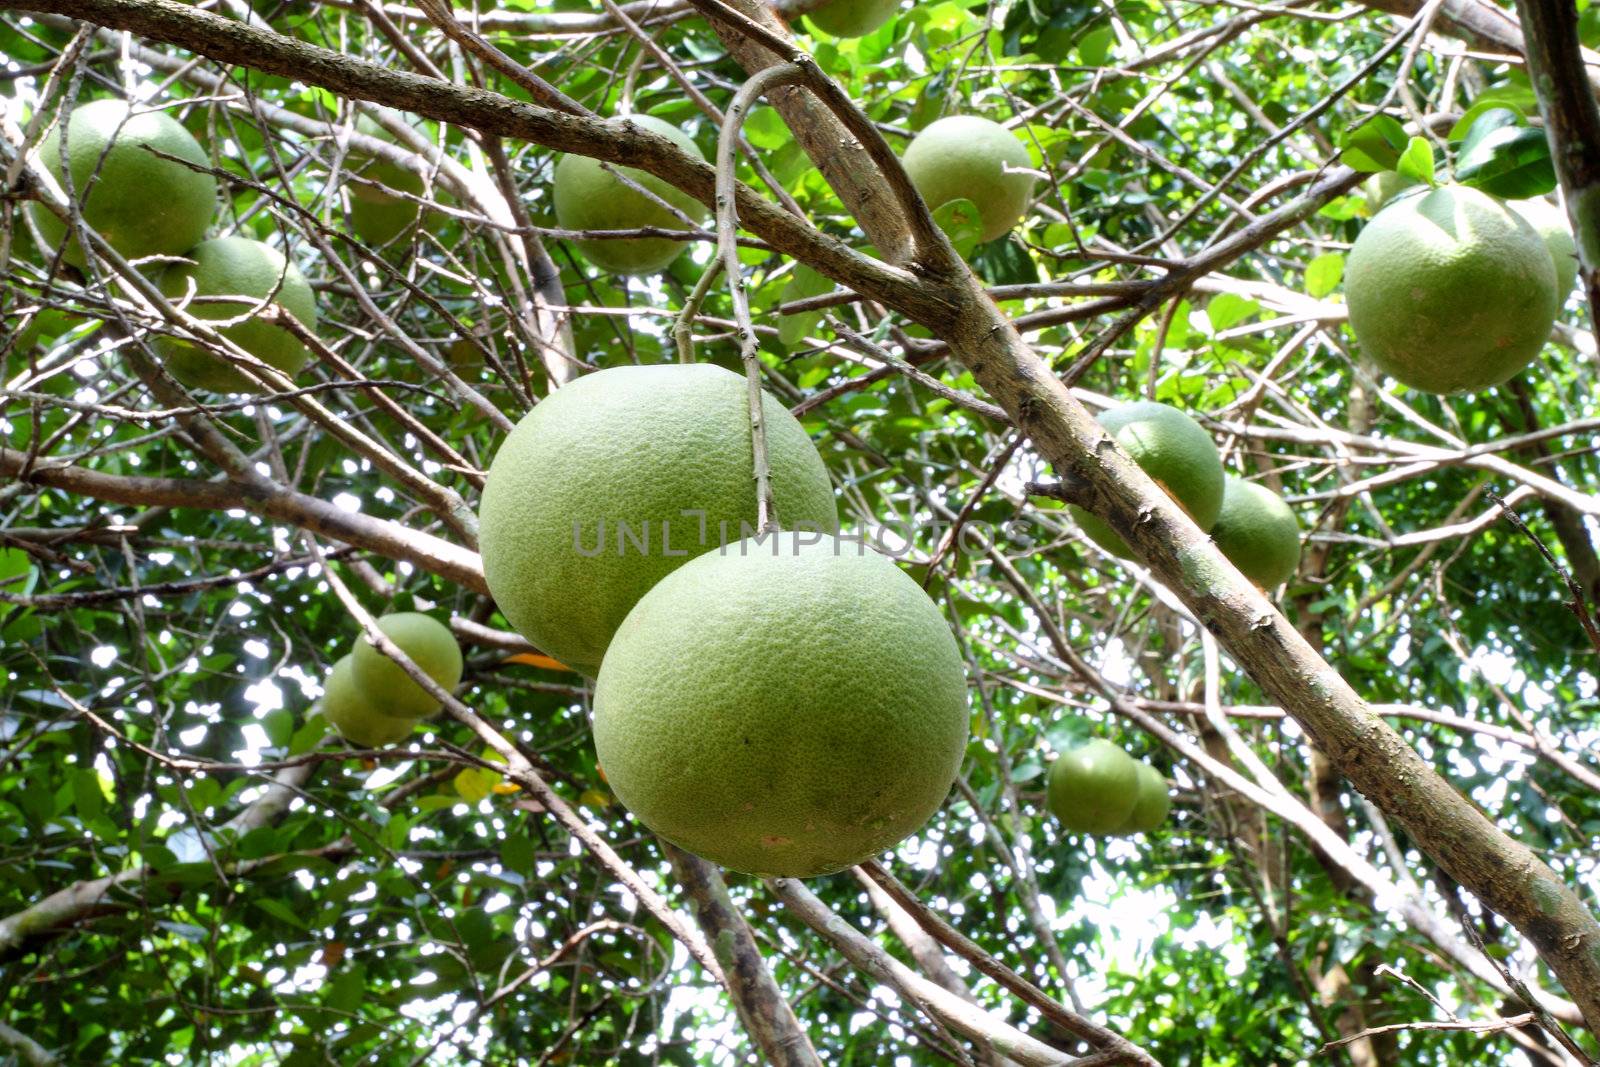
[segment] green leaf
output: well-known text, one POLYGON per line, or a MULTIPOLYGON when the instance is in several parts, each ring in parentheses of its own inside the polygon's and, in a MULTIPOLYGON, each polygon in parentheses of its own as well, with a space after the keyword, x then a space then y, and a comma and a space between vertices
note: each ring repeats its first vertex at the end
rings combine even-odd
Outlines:
POLYGON ((502 861, 507 868, 520 874, 530 875, 534 872, 535 850, 532 839, 526 833, 510 832, 501 844, 500 851, 502 861))
POLYGON ((292 908, 278 899, 267 897, 262 897, 253 901, 258 908, 282 922, 300 929, 307 929, 306 924, 303 918, 292 908))
POLYGON ((1086 34, 1079 42, 1077 48, 1078 56, 1082 65, 1092 67, 1104 66, 1109 58, 1111 47, 1115 39, 1111 26, 1102 26, 1086 34))
POLYGON ((1305 282, 1308 295, 1319 299, 1335 291, 1341 282, 1344 268, 1345 258, 1342 253, 1327 253, 1316 257, 1309 262, 1305 271, 1305 282))
POLYGON ((1544 195, 1556 188, 1557 180, 1547 139, 1543 131, 1529 127, 1499 126, 1474 139, 1469 132, 1468 144, 1457 158, 1456 177, 1459 182, 1491 195, 1508 199, 1525 199, 1544 195))
POLYGON ((1474 142, 1494 129, 1504 126, 1522 125, 1522 114, 1493 100, 1480 99, 1452 126, 1447 139, 1461 142, 1460 152, 1468 151, 1474 142))
POLYGON ((1407 147, 1407 139, 1403 126, 1390 115, 1377 114, 1347 133, 1343 142, 1340 158, 1344 164, 1360 172, 1373 173, 1396 168, 1401 154, 1407 147))
POLYGON ((1257 301, 1232 293, 1222 293, 1213 298, 1206 306, 1206 317, 1214 334, 1223 331, 1258 314, 1262 307, 1257 301))
POLYGON ((1025 246, 1007 236, 979 245, 973 255, 971 262, 977 273, 990 285, 1006 285, 1029 284, 1039 281, 1038 266, 1025 246))
MULTIPOLYGON (((832 281, 808 266, 799 265, 781 292, 780 303, 787 303, 832 292, 834 288, 832 281)), ((812 333, 824 317, 821 311, 807 311, 779 316, 779 338, 786 347, 794 347, 812 333)))
POLYGON ((959 255, 966 259, 977 245, 981 232, 981 221, 976 205, 970 200, 961 198, 945 203, 933 212, 933 220, 949 236, 959 255))
POLYGON ((1436 184, 1434 161, 1432 148, 1429 142, 1421 137, 1412 137, 1398 160, 1395 169, 1402 177, 1425 183, 1431 186, 1436 184))

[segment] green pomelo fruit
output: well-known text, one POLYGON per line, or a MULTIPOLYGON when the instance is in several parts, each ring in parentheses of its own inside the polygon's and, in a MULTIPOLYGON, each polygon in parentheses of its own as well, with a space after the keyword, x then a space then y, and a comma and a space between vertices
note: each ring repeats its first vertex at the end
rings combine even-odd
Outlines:
MULTIPOLYGON (((700 203, 663 180, 638 169, 614 165, 610 171, 598 161, 584 156, 564 155, 556 165, 553 178, 553 201, 557 222, 564 228, 578 230, 621 230, 652 227, 680 230, 688 228, 680 217, 619 179, 618 172, 699 223, 708 213, 700 203)), ((593 264, 607 271, 629 275, 646 275, 665 269, 683 250, 687 243, 665 238, 631 238, 614 240, 590 239, 573 242, 593 264)), ((697 159, 705 158, 687 133, 663 120, 647 115, 632 115, 612 123, 628 122, 668 138, 697 159)))
MULTIPOLYGON (((1212 530, 1222 507, 1224 474, 1217 447, 1205 430, 1191 417, 1167 404, 1140 400, 1120 405, 1100 414, 1097 420, 1140 467, 1172 497, 1204 532, 1212 530)), ((1109 553, 1125 558, 1133 558, 1131 547, 1103 520, 1075 505, 1069 508, 1084 532, 1109 553)))
MULTIPOLYGON (((412 612, 388 614, 376 620, 379 629, 391 640, 429 677, 447 691, 453 691, 459 685, 463 671, 463 658, 458 644, 448 627, 428 615, 412 612)), ((442 705, 407 675, 403 669, 363 636, 356 644, 352 654, 354 679, 369 702, 381 713, 389 716, 413 719, 432 716, 442 705)))
POLYGON ((1022 217, 1031 199, 1033 175, 1015 171, 1033 166, 1026 146, 1015 136, 997 123, 976 116, 951 116, 933 122, 916 135, 904 153, 903 162, 908 175, 931 211, 953 200, 966 198, 977 207, 981 224, 980 241, 990 241, 1007 233, 1022 217))
POLYGON ((1136 766, 1138 777, 1137 797, 1127 821, 1120 828, 1118 833, 1128 835, 1153 832, 1164 823, 1170 811, 1171 804, 1168 783, 1162 775, 1147 763, 1138 762, 1136 766))
MULTIPOLYGON (((238 297, 226 300, 192 300, 185 310, 200 320, 247 318, 221 329, 221 334, 252 355, 292 378, 306 363, 307 350, 299 340, 282 327, 264 322, 252 312, 270 294, 300 323, 313 330, 318 320, 317 302, 312 289, 297 267, 277 250, 261 242, 241 237, 225 237, 204 242, 187 254, 189 263, 174 265, 161 274, 161 292, 176 304, 192 297, 238 297)), ((157 339, 156 346, 172 375, 187 386, 219 392, 261 392, 262 386, 231 364, 189 342, 168 336, 157 339)))
MULTIPOLYGON (((348 188, 350 194, 349 209, 352 228, 357 235, 370 244, 380 246, 389 244, 407 230, 419 216, 421 207, 416 201, 393 195, 375 187, 352 182, 348 188)), ((382 159, 367 160, 359 171, 360 177, 398 191, 419 195, 424 191, 424 179, 411 171, 382 159)))
POLYGON ((346 655, 335 663, 326 680, 322 706, 324 715, 346 741, 364 747, 379 747, 400 741, 412 732, 417 719, 392 717, 379 710, 366 695, 354 676, 352 655, 346 655))
POLYGON ((1551 255, 1556 272, 1556 292, 1559 310, 1571 293, 1576 282, 1579 265, 1577 247, 1565 213, 1558 207, 1546 200, 1534 199, 1509 202, 1509 206, 1524 218, 1543 239, 1551 255))
MULTIPOLYGON (((117 100, 99 100, 74 109, 67 124, 67 148, 73 196, 79 197, 85 222, 126 259, 135 260, 146 256, 183 254, 202 240, 215 211, 216 181, 209 173, 198 172, 153 153, 160 152, 207 168, 211 164, 202 148, 181 124, 161 111, 130 114, 129 105, 117 100)), ((66 234, 66 225, 40 203, 31 207, 47 249, 59 247, 66 234)), ((40 160, 66 191, 61 162, 61 131, 58 125, 39 146, 40 160)), ((86 260, 75 236, 67 244, 64 260, 82 268, 86 260)))
POLYGON ((781 533, 706 553, 666 577, 640 601, 620 627, 605 658, 595 690, 594 735, 598 760, 614 793, 648 827, 679 846, 732 869, 753 874, 806 877, 834 872, 879 854, 923 826, 943 802, 960 765, 969 730, 966 686, 961 656, 940 610, 913 580, 882 555, 834 537, 803 545, 806 535, 781 533))
POLYGON ((1219 549, 1245 576, 1264 589, 1274 588, 1293 577, 1298 567, 1301 551, 1299 523, 1293 511, 1275 492, 1259 484, 1229 474, 1226 479, 1221 512, 1211 534, 1219 549))
POLYGON ((1425 392, 1448 394, 1484 389, 1506 381, 1533 361, 1548 337, 1558 309, 1556 270, 1548 247, 1528 222, 1501 202, 1468 187, 1444 186, 1419 196, 1402 197, 1388 206, 1361 231, 1348 256, 1344 278, 1351 325, 1364 352, 1383 370, 1408 386, 1425 392))
MULTIPOLYGON (((587 675, 596 673, 613 634, 640 597, 693 556, 734 542, 755 529, 756 506, 746 378, 708 363, 617 367, 582 376, 551 394, 520 421, 493 459, 481 500, 479 538, 487 583, 501 611, 516 629, 545 652, 587 675)), ((838 529, 837 508, 824 463, 803 428, 773 397, 762 396, 776 515, 785 529, 838 529)))
POLYGON ((875 31, 890 19, 898 9, 900 0, 832 0, 820 8, 809 13, 807 17, 815 27, 834 37, 845 38, 862 37, 875 31))
POLYGON ((1398 172, 1390 170, 1371 175, 1362 185, 1365 202, 1370 215, 1375 215, 1396 196, 1404 190, 1413 188, 1418 184, 1416 179, 1401 176, 1398 172))
POLYGON ((1061 753, 1050 768, 1047 785, 1047 806, 1067 830, 1075 833, 1098 834, 1118 834, 1129 822, 1140 793, 1138 763, 1119 747, 1104 739, 1095 739, 1080 747, 1061 753))

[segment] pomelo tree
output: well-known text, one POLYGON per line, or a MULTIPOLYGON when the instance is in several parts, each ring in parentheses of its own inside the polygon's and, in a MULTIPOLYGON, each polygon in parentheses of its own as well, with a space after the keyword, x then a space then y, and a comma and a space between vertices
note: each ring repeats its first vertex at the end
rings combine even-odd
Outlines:
POLYGON ((576 4, 184 4, 169 0, 0 0, 0 772, 0 1056, 22 1063, 1035 1064, 1587 1064, 1600 1054, 1600 555, 1600 385, 1591 311, 1600 264, 1600 133, 1590 13, 1556 0, 1258 6, 951 2, 899 6, 724 0, 576 4), (758 530, 798 519, 781 471, 810 441, 806 512, 866 541, 905 573, 891 626, 870 586, 813 617, 793 607, 823 587, 738 582, 674 559, 656 631, 629 644, 627 676, 518 633, 519 618, 600 620, 576 647, 599 656, 624 607, 596 604, 591 572, 519 561, 485 578, 485 556, 611 504, 659 522, 684 477, 758 530), (804 880, 726 872, 650 832, 732 858, 747 781, 795 752, 805 764, 772 779, 801 832, 870 811, 898 842, 854 868, 804 880), (949 772, 955 655, 965 676, 969 739, 942 804, 907 785, 901 811, 874 791, 917 763, 875 769, 851 702, 914 710, 932 692, 949 720, 923 759, 949 772), (728 415, 664 388, 574 412, 572 440, 515 463, 503 509, 479 507, 512 428, 583 399, 608 370, 670 363, 720 367, 728 415), (1094 742, 1125 754, 1118 811, 1088 832, 1051 813, 1053 766, 1094 742), (1199 430, 1205 469, 1164 473, 1097 415, 1159 404, 1199 430), (1288 507, 1213 539, 1168 491, 1204 482, 1209 526, 1223 498, 1214 465, 1288 507), (1516 266, 1472 244, 1481 298, 1406 299, 1466 235, 1516 234, 1516 266), (127 101, 158 136, 96 153, 66 118, 97 101, 127 101), (764 716, 759 771, 727 724, 813 679, 823 718, 764 716), (596 685, 627 707, 604 739, 650 787, 630 813, 595 750, 596 685), (198 285, 218 241, 268 248, 245 286, 198 285), (354 678, 362 660, 409 709, 389 727, 354 678), (420 644, 379 624, 416 613, 450 629, 462 662, 432 626, 420 644), (1383 279, 1373 329, 1348 310, 1371 277, 1383 279), (1370 224, 1390 238, 1347 280, 1352 249, 1370 224), (902 168, 915 136, 943 121, 939 152, 902 168), (1391 378, 1408 354, 1438 374, 1391 378), (188 230, 150 234, 178 206, 188 230))

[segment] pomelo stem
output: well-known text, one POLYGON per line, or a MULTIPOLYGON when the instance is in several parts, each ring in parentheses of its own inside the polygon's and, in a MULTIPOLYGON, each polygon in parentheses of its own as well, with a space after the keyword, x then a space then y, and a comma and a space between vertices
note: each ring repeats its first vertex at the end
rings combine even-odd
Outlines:
MULTIPOLYGON (((762 400, 759 348, 738 258, 734 160, 739 132, 747 112, 764 92, 779 85, 802 81, 804 72, 797 65, 786 63, 769 67, 752 76, 735 95, 728 108, 719 135, 716 154, 715 202, 719 257, 727 274, 737 330, 740 336, 740 353, 748 381, 748 401, 757 502, 757 530, 762 534, 778 525, 772 492, 762 400)), ((701 280, 705 284, 712 273, 709 269, 701 280)), ((691 305, 686 305, 685 314, 691 313, 691 305)), ((680 336, 680 359, 684 352, 680 336)))

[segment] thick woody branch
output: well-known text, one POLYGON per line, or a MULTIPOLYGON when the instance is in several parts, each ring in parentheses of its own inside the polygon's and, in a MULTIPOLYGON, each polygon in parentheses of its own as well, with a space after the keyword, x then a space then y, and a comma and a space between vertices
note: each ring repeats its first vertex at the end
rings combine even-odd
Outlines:
POLYGON ((727 977, 726 984, 743 1026, 759 1046, 765 1062, 776 1067, 818 1067, 822 1064, 792 1009, 766 967, 750 927, 734 905, 716 866, 663 840, 660 844, 683 888, 693 902, 696 917, 727 977))
MULTIPOLYGON (((105 906, 119 889, 151 877, 153 871, 142 864, 105 877, 75 883, 18 912, 0 919, 0 957, 9 954, 31 936, 81 920, 105 906)), ((285 811, 313 771, 315 764, 307 762, 277 772, 264 794, 221 829, 240 837, 258 827, 270 825, 285 811)))
POLYGON ((894 989, 948 1029, 969 1039, 990 1055, 1001 1055, 1027 1067, 1070 1067, 1078 1061, 1028 1035, 915 972, 897 960, 831 910, 796 879, 768 879, 766 885, 788 910, 841 953, 851 965, 894 989))
POLYGON ((1600 337, 1600 319, 1594 316, 1600 305, 1600 111, 1589 83, 1580 44, 1577 7, 1569 0, 1519 0, 1516 5, 1527 41, 1527 58, 1545 130, 1577 242, 1582 278, 1597 332, 1600 337))
POLYGON ((0 1046, 7 1048, 27 1067, 54 1067, 61 1062, 57 1057, 25 1034, 4 1023, 0 1023, 0 1046))
POLYGON ((27 453, 0 446, 0 476, 124 506, 220 509, 241 508, 395 560, 408 562, 475 591, 488 593, 478 554, 439 538, 360 513, 345 511, 319 498, 268 484, 244 486, 213 481, 108 475, 79 466, 47 463, 31 465, 27 453))
MULTIPOLYGON (((687 192, 707 206, 714 206, 715 180, 713 167, 689 155, 669 139, 629 124, 565 114, 486 91, 387 68, 167 0, 4 0, 0 8, 62 14, 180 46, 206 57, 300 80, 348 97, 395 107, 418 115, 646 171, 687 192)), ((897 307, 918 307, 927 315, 937 314, 937 294, 924 288, 913 275, 859 253, 771 203, 741 183, 737 191, 739 214, 745 229, 762 237, 777 250, 803 261, 845 285, 897 307)))

